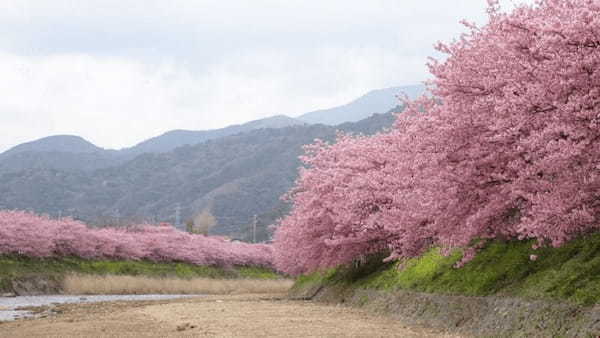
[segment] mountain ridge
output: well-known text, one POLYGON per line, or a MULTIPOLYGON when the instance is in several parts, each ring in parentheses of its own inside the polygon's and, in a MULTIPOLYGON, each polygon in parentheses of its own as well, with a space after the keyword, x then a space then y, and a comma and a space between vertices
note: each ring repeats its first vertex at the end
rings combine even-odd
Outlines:
POLYGON ((64 150, 71 146, 80 153, 53 150, 47 146, 42 148, 51 151, 35 151, 35 141, 11 149, 8 156, 0 159, 0 208, 31 210, 53 216, 68 215, 99 226, 114 225, 133 222, 175 222, 174 212, 178 209, 182 221, 191 221, 201 213, 209 213, 217 221, 210 233, 250 240, 249 231, 254 215, 258 215, 258 235, 261 240, 269 237, 268 226, 284 215, 289 206, 279 199, 292 187, 302 164, 298 158, 303 152, 303 145, 313 143, 316 138, 333 142, 338 132, 370 135, 391 127, 395 119, 395 114, 403 109, 402 105, 388 106, 375 115, 363 109, 362 113, 370 117, 354 122, 346 122, 333 126, 318 123, 310 124, 285 116, 277 116, 211 131, 197 131, 175 130, 145 141, 173 136, 177 139, 155 147, 149 142, 144 143, 150 151, 108 150, 97 147, 77 136, 60 136, 52 139, 55 149, 64 150), (178 137, 183 133, 190 137, 178 137))
POLYGON ((148 152, 154 153, 170 151, 180 146, 197 144, 208 140, 262 128, 277 128, 308 123, 318 123, 333 126, 348 122, 355 122, 367 118, 373 114, 385 112, 400 103, 395 96, 403 92, 412 98, 419 96, 425 92, 425 87, 421 85, 413 85, 411 86, 400 86, 373 90, 343 105, 327 109, 321 109, 303 114, 295 118, 284 115, 278 115, 216 129, 202 130, 191 130, 181 129, 171 130, 159 135, 142 141, 133 146, 120 149, 105 149, 94 144, 77 135, 53 135, 20 144, 0 153, 0 160, 5 159, 15 154, 25 152, 37 152, 86 153, 103 153, 100 157, 114 156, 126 159, 130 159, 137 155, 148 152))
POLYGON ((303 146, 313 142, 317 138, 333 142, 338 130, 354 133, 370 134, 391 126, 395 117, 390 113, 373 115, 368 119, 338 127, 302 124, 280 128, 263 128, 207 141, 201 144, 181 146, 167 153, 145 153, 116 166, 88 171, 74 171, 46 168, 28 168, 15 172, 0 173, 0 208, 19 209, 29 209, 54 216, 69 215, 95 225, 115 225, 126 222, 166 221, 173 223, 175 210, 179 207, 182 221, 190 220, 206 209, 218 221, 210 233, 247 239, 253 215, 259 215, 259 237, 264 240, 268 235, 267 226, 275 221, 287 207, 279 198, 292 187, 301 164, 297 157, 303 153, 303 146))
POLYGON ((83 137, 75 135, 52 135, 17 145, 0 154, 0 159, 7 157, 20 152, 35 151, 62 151, 78 153, 91 153, 105 150, 86 140, 83 137))
POLYGON ((169 151, 181 146, 198 144, 208 140, 227 136, 262 128, 280 128, 293 125, 304 124, 305 122, 283 115, 276 115, 269 117, 251 121, 241 124, 235 124, 223 128, 208 130, 198 130, 200 131, 179 129, 169 131, 160 135, 143 141, 132 147, 121 149, 120 151, 138 154, 149 152, 153 153, 169 151))
POLYGON ((264 128, 276 128, 305 123, 296 119, 282 115, 277 115, 269 117, 251 121, 244 123, 231 125, 223 128, 204 130, 186 130, 180 129, 168 131, 158 136, 153 137, 140 142, 134 146, 120 149, 108 149, 102 148, 84 139, 83 137, 75 135, 53 135, 20 144, 11 148, 0 154, 0 158, 5 158, 14 154, 22 152, 59 152, 82 153, 104 152, 125 154, 126 153, 140 154, 146 152, 165 152, 187 144, 195 144, 203 142, 207 140, 230 135, 255 129, 264 128), (183 136, 178 140, 173 140, 172 135, 183 136), (163 144, 166 137, 168 139, 167 144, 163 144))
POLYGON ((367 118, 374 113, 379 113, 384 112, 401 103, 397 97, 398 95, 405 94, 412 99, 424 94, 426 90, 424 85, 414 85, 410 86, 401 86, 372 90, 361 96, 343 105, 327 109, 322 109, 306 113, 295 118, 308 123, 319 123, 327 125, 336 125, 347 122, 356 122, 361 120, 367 118))

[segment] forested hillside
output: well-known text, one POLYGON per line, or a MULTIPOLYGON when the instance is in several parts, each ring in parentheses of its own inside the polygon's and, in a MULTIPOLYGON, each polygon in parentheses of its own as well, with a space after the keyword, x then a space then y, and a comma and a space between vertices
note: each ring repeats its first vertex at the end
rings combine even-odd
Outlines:
MULTIPOLYGON (((266 227, 284 214, 287 209, 279 197, 290 189, 296 178, 303 146, 311 143, 316 139, 333 140, 337 130, 369 134, 390 127, 394 118, 391 113, 378 114, 357 123, 348 123, 335 127, 320 125, 299 125, 282 128, 257 129, 193 145, 182 146, 170 152, 141 154, 130 160, 104 168, 95 168, 100 153, 72 153, 46 152, 34 156, 41 164, 29 163, 27 169, 13 168, 0 175, 0 207, 14 209, 26 209, 53 215, 70 215, 96 225, 122 224, 134 221, 162 221, 175 222, 176 209, 180 207, 180 221, 189 221, 202 212, 212 215, 216 221, 210 232, 251 240, 249 233, 254 215, 258 215, 258 240, 267 239, 266 227), (62 167, 48 168, 42 165, 45 157, 49 159, 62 159, 62 167), (79 165, 79 169, 73 169, 71 163, 79 165)), ((2 161, 0 166, 10 166, 12 162, 2 161)), ((25 156, 30 153, 24 152, 12 156, 25 156)))

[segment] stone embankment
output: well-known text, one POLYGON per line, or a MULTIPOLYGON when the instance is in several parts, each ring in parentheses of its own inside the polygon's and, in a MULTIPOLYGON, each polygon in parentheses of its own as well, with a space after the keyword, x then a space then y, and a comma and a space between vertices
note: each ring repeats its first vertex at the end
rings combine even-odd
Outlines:
POLYGON ((458 334, 478 336, 551 337, 600 337, 600 306, 582 306, 565 302, 556 302, 544 300, 532 300, 510 297, 473 297, 432 294, 404 291, 381 291, 334 285, 305 284, 301 287, 295 287, 290 292, 290 299, 310 300, 330 304, 343 304, 348 306, 361 308, 370 312, 390 316, 399 320, 408 325, 429 327, 458 334))

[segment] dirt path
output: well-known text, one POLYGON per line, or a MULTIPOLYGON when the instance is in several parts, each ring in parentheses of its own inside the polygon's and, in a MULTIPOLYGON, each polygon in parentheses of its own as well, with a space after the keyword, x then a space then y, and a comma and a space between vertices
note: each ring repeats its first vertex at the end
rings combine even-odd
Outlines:
POLYGON ((456 337, 438 331, 420 328, 409 328, 394 320, 370 314, 360 310, 339 306, 331 306, 299 301, 289 301, 275 295, 242 295, 238 296, 215 296, 165 301, 119 302, 59 305, 53 308, 59 314, 45 318, 0 323, 0 337, 141 337, 192 337, 199 336, 222 337, 456 337))

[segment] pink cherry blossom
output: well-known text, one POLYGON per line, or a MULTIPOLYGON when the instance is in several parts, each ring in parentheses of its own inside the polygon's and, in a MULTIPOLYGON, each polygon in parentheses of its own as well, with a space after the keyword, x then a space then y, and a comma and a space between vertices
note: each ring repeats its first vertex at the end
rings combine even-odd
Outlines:
POLYGON ((89 228, 84 224, 69 218, 55 219, 21 211, 0 211, 0 255, 15 254, 33 257, 57 257, 74 256, 91 259, 149 260, 159 262, 183 262, 200 265, 231 266, 238 265, 261 266, 270 267, 272 263, 272 249, 270 245, 262 244, 234 243, 222 238, 191 234, 179 231, 168 224, 162 223, 157 226, 147 224, 135 225, 125 228, 89 228))
POLYGON ((452 43, 437 45, 437 50, 448 55, 444 61, 431 60, 428 67, 435 78, 428 84, 432 95, 409 103, 392 130, 372 137, 340 135, 336 143, 330 145, 320 141, 306 148, 305 163, 294 189, 287 195, 294 205, 291 213, 281 221, 275 235, 275 263, 280 270, 296 274, 347 263, 375 252, 388 252, 390 260, 416 256, 435 245, 447 252, 458 247, 468 247, 477 239, 478 245, 468 248, 459 266, 473 258, 486 239, 536 239, 536 247, 547 244, 559 246, 579 235, 598 230, 600 221, 600 0, 541 0, 532 5, 523 5, 509 13, 501 12, 497 1, 491 0, 488 7, 489 23, 483 28, 464 22, 471 31, 452 43))

